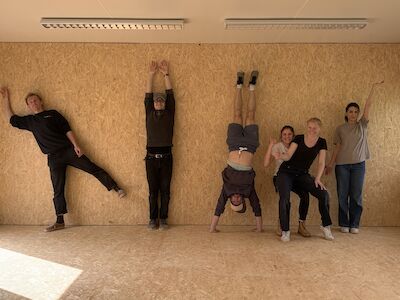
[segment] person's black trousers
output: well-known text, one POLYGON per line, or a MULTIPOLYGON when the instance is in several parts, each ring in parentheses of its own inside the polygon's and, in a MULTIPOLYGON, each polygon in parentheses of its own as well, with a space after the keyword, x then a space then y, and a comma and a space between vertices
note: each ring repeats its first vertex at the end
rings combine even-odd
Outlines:
POLYGON ((147 180, 149 187, 149 193, 150 219, 168 219, 168 209, 170 197, 170 184, 172 176, 172 172, 173 160, 172 154, 163 154, 162 153, 163 157, 159 158, 152 156, 147 155, 145 159, 146 165, 147 180), (159 192, 161 197, 160 206, 160 212, 158 206, 158 198, 159 192))
POLYGON ((48 165, 50 169, 50 173, 54 192, 54 198, 53 198, 56 214, 61 215, 67 213, 67 206, 65 196, 64 194, 66 177, 66 170, 67 166, 72 166, 95 176, 108 190, 115 189, 118 187, 116 183, 109 174, 92 162, 84 155, 80 157, 77 156, 73 148, 66 148, 61 150, 56 153, 48 155, 48 165))
POLYGON ((279 205, 279 211, 280 223, 282 231, 289 231, 290 225, 290 191, 293 190, 293 186, 296 186, 297 188, 309 193, 318 199, 319 203, 319 210, 323 226, 327 226, 332 224, 329 212, 329 195, 327 191, 316 187, 314 182, 314 178, 307 173, 301 172, 283 170, 279 170, 277 180, 278 191, 280 196, 279 205))
MULTIPOLYGON (((305 191, 302 190, 295 185, 294 185, 292 189, 293 192, 298 195, 300 199, 299 208, 299 220, 304 221, 306 221, 309 207, 309 193, 305 191)), ((273 176, 273 182, 275 189, 276 192, 278 192, 278 189, 276 181, 277 180, 277 176, 273 176)))

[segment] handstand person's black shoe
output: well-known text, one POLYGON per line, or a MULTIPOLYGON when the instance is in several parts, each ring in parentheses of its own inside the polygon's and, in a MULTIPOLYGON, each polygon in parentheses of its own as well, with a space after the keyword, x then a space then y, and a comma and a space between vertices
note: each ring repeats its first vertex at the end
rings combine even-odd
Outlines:
POLYGON ((249 85, 256 85, 257 80, 259 73, 257 70, 253 70, 251 73, 251 78, 249 82, 249 85))
POLYGON ((238 71, 237 74, 237 85, 242 85, 244 81, 244 72, 242 71, 238 71))

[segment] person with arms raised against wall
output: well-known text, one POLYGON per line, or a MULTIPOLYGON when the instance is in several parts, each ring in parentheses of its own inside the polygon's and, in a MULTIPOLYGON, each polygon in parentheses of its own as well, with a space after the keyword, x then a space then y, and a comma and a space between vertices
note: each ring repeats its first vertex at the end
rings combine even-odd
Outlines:
POLYGON ((67 205, 65 197, 65 191, 66 172, 67 166, 72 166, 91 174, 97 178, 109 191, 114 190, 120 198, 126 196, 125 192, 121 189, 108 173, 88 159, 79 145, 75 136, 71 129, 67 120, 57 110, 45 110, 41 96, 36 93, 30 93, 25 97, 25 101, 28 108, 33 114, 25 116, 15 115, 10 104, 9 93, 8 89, 3 87, 0 91, 2 96, 3 111, 7 120, 14 127, 32 132, 42 152, 48 155, 48 162, 54 193, 53 199, 57 218, 54 224, 46 228, 47 232, 65 228, 64 216, 67 212, 67 205))
POLYGON ((349 103, 346 107, 345 112, 345 123, 337 127, 334 136, 334 142, 335 148, 330 161, 327 166, 326 174, 330 173, 336 163, 335 171, 337 184, 337 192, 339 204, 339 225, 343 233, 351 233, 355 234, 359 233, 360 220, 363 208, 362 203, 362 193, 365 174, 365 161, 370 157, 367 139, 367 130, 369 119, 369 114, 373 99, 373 95, 376 87, 384 82, 383 80, 373 84, 365 105, 363 115, 359 119, 360 109, 358 104, 354 102, 349 103))
POLYGON ((168 228, 167 218, 170 199, 170 188, 173 164, 172 149, 173 132, 175 111, 175 100, 169 74, 169 64, 164 60, 159 63, 152 61, 150 64, 146 89, 145 100, 147 143, 147 153, 145 159, 147 179, 149 188, 149 201, 150 219, 148 227, 153 230, 158 228, 163 230, 168 228), (158 70, 164 78, 165 88, 165 93, 153 93, 153 79, 158 70), (158 203, 158 196, 160 193, 160 210, 158 203))
POLYGON ((222 175, 223 183, 222 190, 215 209, 210 228, 210 233, 218 232, 217 226, 220 216, 224 212, 226 203, 229 199, 231 209, 238 213, 244 213, 246 210, 246 204, 245 199, 248 198, 256 219, 256 227, 255 231, 262 232, 262 224, 261 209, 258 197, 254 185, 255 173, 252 167, 252 162, 254 154, 259 145, 259 139, 258 126, 255 121, 256 102, 255 93, 256 82, 258 75, 258 71, 252 71, 250 78, 249 87, 250 94, 245 122, 243 124, 242 109, 242 88, 244 80, 244 72, 237 72, 237 83, 234 103, 233 122, 228 125, 227 138, 227 142, 229 151, 227 163, 229 165, 223 170, 222 175))

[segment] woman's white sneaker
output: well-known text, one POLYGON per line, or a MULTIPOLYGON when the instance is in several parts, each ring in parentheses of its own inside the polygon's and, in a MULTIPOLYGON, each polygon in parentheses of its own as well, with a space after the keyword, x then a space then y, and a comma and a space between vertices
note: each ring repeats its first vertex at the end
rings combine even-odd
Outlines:
POLYGON ((357 228, 352 228, 351 227, 350 232, 354 234, 358 234, 359 233, 359 229, 357 228))
POLYGON ((350 232, 349 227, 341 227, 340 231, 343 233, 349 233, 350 232))
POLYGON ((323 233, 325 239, 328 240, 334 240, 334 238, 331 231, 330 226, 322 226, 320 227, 323 233))
POLYGON ((290 231, 282 231, 281 240, 283 242, 289 242, 290 240, 290 231))

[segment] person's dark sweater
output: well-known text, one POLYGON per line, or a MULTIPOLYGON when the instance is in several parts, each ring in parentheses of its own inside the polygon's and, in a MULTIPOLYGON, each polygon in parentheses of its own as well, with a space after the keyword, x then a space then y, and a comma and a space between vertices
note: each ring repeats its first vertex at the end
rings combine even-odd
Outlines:
POLYGON ((156 147, 172 147, 173 129, 174 124, 175 104, 174 94, 172 89, 168 89, 170 90, 166 90, 166 99, 165 110, 157 112, 154 108, 153 93, 146 93, 145 96, 146 121, 147 141, 147 149, 153 149, 156 147))
POLYGON ((68 122, 60 113, 55 110, 47 110, 37 114, 24 116, 13 115, 10 119, 10 124, 14 127, 32 132, 41 150, 45 154, 52 154, 64 148, 73 146, 65 134, 71 130, 68 122))
POLYGON ((244 171, 240 171, 236 170, 229 166, 227 166, 222 173, 223 183, 223 187, 219 198, 217 204, 214 215, 219 216, 224 212, 226 203, 229 197, 234 194, 241 194, 244 198, 248 198, 253 210, 256 217, 261 216, 261 209, 258 196, 256 195, 254 184, 255 174, 254 170, 244 171))
POLYGON ((297 135, 292 142, 297 144, 298 146, 296 150, 292 156, 290 160, 286 161, 281 164, 280 170, 286 169, 290 169, 296 171, 304 172, 307 173, 314 160, 321 150, 327 150, 327 144, 324 138, 319 137, 315 145, 310 148, 305 145, 304 139, 304 135, 297 135))

